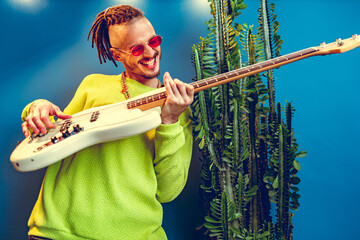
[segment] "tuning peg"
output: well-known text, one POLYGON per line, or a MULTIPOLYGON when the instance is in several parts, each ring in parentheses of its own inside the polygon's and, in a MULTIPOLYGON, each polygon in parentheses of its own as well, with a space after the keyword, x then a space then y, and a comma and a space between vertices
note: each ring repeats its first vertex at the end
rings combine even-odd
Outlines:
POLYGON ((356 34, 354 34, 353 36, 352 34, 352 39, 355 40, 359 38, 360 37, 356 34))
POLYGON ((326 47, 326 43, 324 42, 323 41, 320 45, 321 48, 325 48, 326 47))
POLYGON ((345 45, 344 44, 344 42, 340 39, 342 38, 338 38, 336 41, 339 46, 345 45))

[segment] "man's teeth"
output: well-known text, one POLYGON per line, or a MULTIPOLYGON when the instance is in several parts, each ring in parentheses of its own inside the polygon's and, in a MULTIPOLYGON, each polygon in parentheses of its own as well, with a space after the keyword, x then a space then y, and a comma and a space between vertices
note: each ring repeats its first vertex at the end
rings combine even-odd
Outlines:
POLYGON ((145 61, 143 61, 142 64, 150 66, 154 65, 155 61, 155 58, 151 59, 153 60, 145 61))

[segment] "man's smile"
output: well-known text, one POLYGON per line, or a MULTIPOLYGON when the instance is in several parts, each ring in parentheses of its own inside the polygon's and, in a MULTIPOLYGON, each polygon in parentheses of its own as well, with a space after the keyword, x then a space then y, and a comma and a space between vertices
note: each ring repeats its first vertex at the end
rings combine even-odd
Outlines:
POLYGON ((153 68, 155 67, 157 62, 156 60, 156 56, 153 58, 147 58, 143 60, 140 61, 140 65, 141 64, 146 67, 149 68, 153 68))

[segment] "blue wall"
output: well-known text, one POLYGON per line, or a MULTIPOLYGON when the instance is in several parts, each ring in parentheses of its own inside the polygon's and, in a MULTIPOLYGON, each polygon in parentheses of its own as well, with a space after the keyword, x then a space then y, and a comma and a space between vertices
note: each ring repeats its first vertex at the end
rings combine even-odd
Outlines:
MULTIPOLYGON (((9 162, 9 157, 18 140, 22 140, 20 113, 27 103, 37 98, 45 98, 64 108, 72 97, 78 85, 85 76, 92 73, 119 74, 123 68, 116 69, 111 63, 99 65, 96 50, 90 48, 90 43, 86 41, 88 31, 97 13, 109 6, 119 3, 130 3, 142 9, 152 22, 158 34, 164 36, 162 72, 166 71, 186 82, 190 82, 195 73, 190 61, 191 45, 198 43, 198 37, 206 35, 205 21, 210 17, 206 0, 187 0, 87 1, 33 0, 33 5, 25 7, 21 0, 5 0, 0 2, 0 45, 1 49, 0 70, 2 106, 3 113, 1 118, 2 136, 0 140, 1 157, 0 192, 0 239, 25 239, 27 230, 26 223, 38 193, 44 171, 25 173, 16 172, 9 162)), ((296 109, 294 121, 295 134, 301 149, 308 151, 308 156, 300 161, 302 168, 299 175, 301 179, 301 207, 295 214, 294 223, 295 240, 324 239, 358 239, 357 228, 360 211, 357 205, 360 201, 359 178, 356 173, 360 166, 359 139, 359 99, 357 91, 360 87, 359 64, 360 48, 346 53, 303 60, 283 67, 275 71, 276 78, 276 99, 284 105, 286 100, 292 101, 296 109)), ((359 0, 311 0, 296 1, 274 0, 280 28, 279 33, 284 41, 282 55, 313 46, 318 46, 322 41, 333 42, 337 38, 347 38, 356 33, 360 34, 359 0)), ((195 157, 191 166, 189 181, 184 191, 174 202, 164 205, 164 227, 170 239, 202 239, 194 229, 200 225, 198 205, 199 161, 195 157)), ((247 7, 237 21, 257 25, 257 9, 260 1, 246 0, 247 7)))

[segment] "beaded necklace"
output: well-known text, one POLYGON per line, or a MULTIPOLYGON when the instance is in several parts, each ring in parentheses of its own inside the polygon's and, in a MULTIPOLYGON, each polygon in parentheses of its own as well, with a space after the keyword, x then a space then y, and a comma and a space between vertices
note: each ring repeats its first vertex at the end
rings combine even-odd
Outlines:
POLYGON ((128 91, 128 87, 126 83, 126 75, 125 70, 122 74, 121 81, 121 86, 122 88, 121 93, 123 93, 124 94, 126 99, 129 99, 130 97, 130 95, 128 91))
MULTIPOLYGON (((131 98, 129 93, 127 84, 126 83, 126 73, 125 70, 122 74, 121 79, 121 86, 122 88, 121 93, 124 94, 124 95, 126 99, 130 99, 131 98)), ((161 82, 158 80, 157 79, 158 83, 157 88, 160 88, 161 86, 161 82)))

